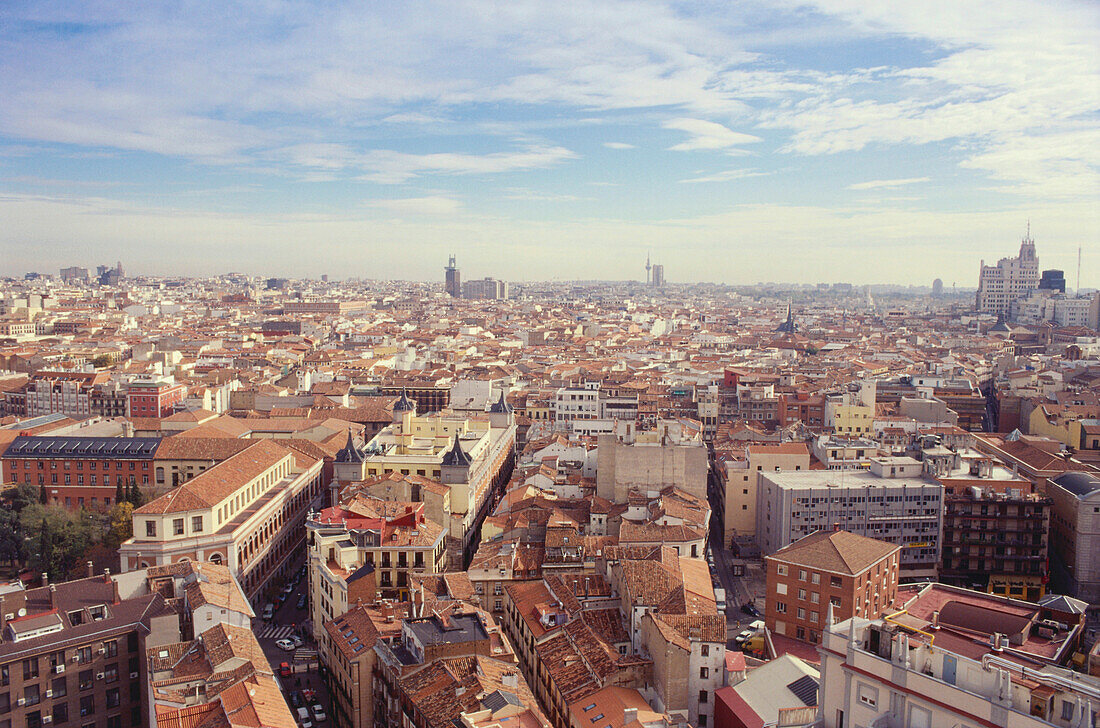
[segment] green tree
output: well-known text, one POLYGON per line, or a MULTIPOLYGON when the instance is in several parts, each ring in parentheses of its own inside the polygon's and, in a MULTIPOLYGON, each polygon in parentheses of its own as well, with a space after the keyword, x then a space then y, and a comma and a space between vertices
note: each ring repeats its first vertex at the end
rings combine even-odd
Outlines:
POLYGON ((127 499, 127 494, 124 488, 122 481, 118 480, 116 484, 115 499, 115 503, 118 504, 125 502, 127 499))
POLYGON ((23 554, 23 544, 24 538, 17 515, 14 511, 7 509, 0 509, 0 561, 11 563, 21 561, 23 554))
POLYGON ((134 506, 130 503, 124 501, 115 504, 109 511, 107 531, 103 540, 104 545, 112 549, 117 549, 121 544, 132 536, 132 514, 134 506))
POLYGON ((130 479, 128 501, 136 509, 145 503, 145 496, 133 477, 132 475, 130 479))
POLYGON ((48 502, 48 495, 46 487, 43 483, 39 488, 39 503, 45 506, 48 502))
POLYGON ((40 490, 29 484, 24 483, 17 486, 10 494, 8 498, 12 511, 18 514, 28 505, 39 503, 41 497, 40 490))
POLYGON ((105 368, 111 365, 111 360, 109 356, 105 354, 94 357, 92 361, 93 366, 99 369, 105 368))

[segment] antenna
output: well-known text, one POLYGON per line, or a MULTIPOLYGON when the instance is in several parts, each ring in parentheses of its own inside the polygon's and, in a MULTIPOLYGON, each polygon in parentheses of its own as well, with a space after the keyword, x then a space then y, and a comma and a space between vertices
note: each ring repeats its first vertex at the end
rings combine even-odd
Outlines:
POLYGON ((1077 275, 1076 279, 1075 296, 1080 296, 1080 281, 1081 259, 1081 246, 1079 246, 1078 251, 1077 275))

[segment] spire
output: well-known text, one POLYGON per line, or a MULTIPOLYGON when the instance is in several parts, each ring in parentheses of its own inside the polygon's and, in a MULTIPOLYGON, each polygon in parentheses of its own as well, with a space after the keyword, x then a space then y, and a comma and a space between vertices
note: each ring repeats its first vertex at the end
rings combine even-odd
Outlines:
POLYGON ((500 392, 499 400, 491 405, 489 409, 490 413, 511 413, 514 409, 507 403, 503 388, 500 392))
POLYGON ((398 402, 394 404, 393 411, 398 412, 402 412, 416 409, 415 408, 415 404, 409 399, 405 388, 403 386, 401 396, 398 402))
POLYGON ((338 463, 361 463, 365 462, 365 457, 355 445, 352 431, 349 427, 345 446, 335 454, 334 461, 338 463))
POLYGON ((459 439, 458 433, 456 431, 451 448, 443 455, 441 464, 445 466, 453 466, 468 467, 472 462, 471 458, 462 448, 459 439))

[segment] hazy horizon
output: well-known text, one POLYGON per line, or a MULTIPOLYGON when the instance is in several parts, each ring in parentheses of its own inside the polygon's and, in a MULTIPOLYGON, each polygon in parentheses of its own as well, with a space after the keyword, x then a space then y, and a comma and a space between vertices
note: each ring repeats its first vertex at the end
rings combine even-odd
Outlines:
POLYGON ((774 0, 741 6, 660 2, 345 4, 142 5, 5 3, 0 19, 0 276, 122 261, 132 274, 202 276, 235 269, 266 276, 440 280, 448 254, 456 254, 464 279, 643 280, 647 254, 673 283, 710 282, 739 286, 783 277, 793 284, 829 281, 976 287, 980 262, 1015 256, 1029 220, 1042 268, 1061 268, 1072 285, 1082 247, 1081 287, 1095 287, 1100 211, 1100 7, 1088 2, 876 3, 774 0))

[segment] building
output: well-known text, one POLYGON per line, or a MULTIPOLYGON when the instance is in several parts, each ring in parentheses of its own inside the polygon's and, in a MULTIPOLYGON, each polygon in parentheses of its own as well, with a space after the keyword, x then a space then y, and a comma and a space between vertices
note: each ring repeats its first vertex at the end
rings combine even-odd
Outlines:
POLYGON ((426 519, 424 504, 373 500, 358 496, 347 502, 308 515, 306 520, 311 613, 315 636, 319 636, 323 624, 343 614, 358 601, 369 603, 379 597, 403 600, 409 597, 411 574, 439 574, 446 568, 446 528, 426 519))
POLYGON ((897 592, 899 569, 899 546, 839 530, 823 530, 809 535, 765 558, 766 594, 765 620, 768 628, 775 634, 813 643, 819 643, 827 612, 831 609, 835 619, 844 619, 846 614, 873 618, 888 612, 897 592))
POLYGON ((1034 242, 1028 231, 1021 243, 1019 254, 1016 258, 1001 258, 995 266, 986 266, 982 260, 978 289, 976 296, 976 308, 979 312, 1009 316, 1012 301, 1025 297, 1040 284, 1039 265, 1034 242))
POLYGON ((601 435, 598 439, 597 466, 597 495, 613 503, 625 503, 632 487, 656 492, 668 486, 675 486, 700 499, 707 498, 708 451, 701 438, 675 437, 667 431, 653 439, 642 440, 640 436, 633 442, 626 442, 614 435, 601 435))
POLYGON ((176 404, 181 402, 186 394, 187 387, 182 384, 166 381, 136 381, 130 383, 127 390, 128 408, 128 417, 164 418, 172 415, 176 404))
MULTIPOLYGON (((600 399, 599 382, 587 384, 582 387, 566 387, 560 388, 555 392, 552 405, 554 429, 561 430, 569 430, 572 423, 578 420, 595 420, 600 418, 600 399)), ((635 411, 637 405, 635 400, 635 411)))
POLYGON ((756 540, 757 496, 759 489, 759 476, 765 472, 810 470, 810 453, 805 443, 790 442, 786 443, 755 443, 745 446, 743 459, 730 460, 722 470, 719 479, 721 485, 724 543, 729 544, 756 540))
POLYGON ((144 657, 146 650, 179 641, 179 618, 160 593, 147 593, 129 598, 120 594, 118 579, 107 574, 56 584, 46 583, 34 589, 6 586, 0 589, 0 696, 0 711, 4 725, 38 727, 49 724, 107 728, 136 728, 147 725, 148 705, 145 691, 149 681, 144 657))
POLYGON ((1066 290, 1066 282, 1064 276, 1064 271, 1055 269, 1043 270, 1037 287, 1038 290, 1055 292, 1064 294, 1066 290))
POLYGON ((415 405, 405 396, 394 407, 394 423, 383 429, 360 449, 353 441, 337 456, 336 479, 339 483, 358 483, 394 473, 419 476, 436 481, 449 489, 450 521, 439 524, 446 530, 449 565, 461 569, 470 562, 480 540, 480 527, 490 508, 498 499, 514 468, 516 427, 511 407, 498 402, 486 416, 470 418, 445 414, 417 416, 415 405))
POLYGON ((468 299, 506 300, 508 297, 508 283, 488 277, 485 278, 467 281, 462 285, 463 297, 468 299))
POLYGON ((152 464, 162 438, 37 436, 17 436, 3 453, 3 471, 7 484, 28 484, 45 488, 48 504, 93 510, 106 510, 114 503, 118 487, 136 485, 144 489, 150 486, 155 471, 152 464))
POLYGON ((162 496, 133 511, 133 535, 118 550, 124 572, 186 560, 209 561, 227 566, 254 605, 261 597, 263 589, 273 577, 286 572, 304 542, 306 514, 322 496, 322 469, 325 461, 267 439, 259 439, 245 449, 210 468, 162 496))
POLYGON ((652 268, 651 286, 656 287, 662 287, 665 285, 664 264, 654 264, 652 268))
POLYGON ((448 264, 445 269, 445 292, 453 298, 460 298, 462 294, 461 272, 456 265, 456 259, 454 255, 451 255, 448 260, 448 264))
POLYGON ((1100 550, 1100 476, 1090 473, 1072 471, 1048 479, 1047 492, 1052 501, 1050 534, 1052 555, 1052 573, 1058 586, 1074 597, 1093 603, 1100 602, 1100 559, 1096 558, 1100 550))
POLYGON ((367 309, 367 302, 360 300, 309 300, 305 301, 287 301, 282 305, 284 313, 289 315, 300 314, 310 314, 339 316, 361 311, 367 309))
POLYGON ((827 627, 819 652, 821 656, 820 715, 824 728, 844 728, 873 725, 882 728, 937 728, 941 726, 1010 726, 1014 728, 1075 728, 1095 725, 1096 706, 1100 705, 1100 681, 1056 666, 1068 648, 1072 649, 1081 626, 1077 624, 1067 637, 1053 617, 1057 614, 1032 604, 929 584, 913 597, 898 603, 899 613, 890 618, 871 620, 855 617, 827 627))
POLYGON ((74 267, 60 268, 60 277, 63 282, 67 284, 82 283, 87 283, 91 280, 88 268, 72 266, 74 267))
POLYGON ((720 688, 715 694, 716 706, 714 728, 754 728, 758 726, 782 726, 786 728, 803 728, 813 725, 817 718, 817 701, 819 682, 819 672, 799 658, 785 654, 754 669, 744 680, 734 685, 720 688))
POLYGON ((22 411, 12 413, 33 417, 57 413, 79 418, 86 418, 93 414, 91 403, 95 386, 105 384, 109 378, 107 374, 67 372, 42 372, 34 373, 23 390, 23 406, 22 411))
POLYGON ((763 553, 771 554, 813 532, 836 527, 866 537, 888 542, 901 547, 900 568, 902 577, 934 577, 938 569, 942 531, 943 485, 920 477, 922 464, 910 458, 872 458, 870 471, 761 472, 757 512, 757 540, 763 553))

